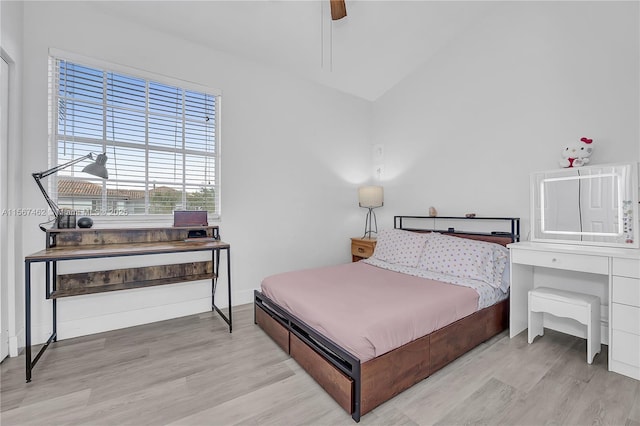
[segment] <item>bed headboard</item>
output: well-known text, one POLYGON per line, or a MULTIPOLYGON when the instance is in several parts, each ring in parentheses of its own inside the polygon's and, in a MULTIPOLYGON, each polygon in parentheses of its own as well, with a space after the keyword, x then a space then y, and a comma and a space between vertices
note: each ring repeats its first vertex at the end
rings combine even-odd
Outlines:
POLYGON ((452 217, 430 216, 394 216, 394 228, 404 230, 416 232, 437 232, 458 237, 484 241, 505 245, 520 241, 520 218, 493 217, 452 217))

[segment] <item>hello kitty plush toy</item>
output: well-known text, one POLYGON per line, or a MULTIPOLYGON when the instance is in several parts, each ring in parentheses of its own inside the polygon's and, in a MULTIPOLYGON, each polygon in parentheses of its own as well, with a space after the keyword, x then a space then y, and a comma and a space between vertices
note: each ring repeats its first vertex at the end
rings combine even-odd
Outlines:
POLYGON ((580 167, 588 163, 593 150, 592 141, 594 140, 584 137, 577 143, 568 145, 563 149, 562 154, 563 159, 559 161, 560 166, 565 168, 580 167))

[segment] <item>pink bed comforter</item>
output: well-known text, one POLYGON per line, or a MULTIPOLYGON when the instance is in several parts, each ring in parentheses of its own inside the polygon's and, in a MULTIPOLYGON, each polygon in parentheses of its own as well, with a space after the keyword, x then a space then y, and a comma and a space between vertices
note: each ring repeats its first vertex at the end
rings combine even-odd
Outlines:
POLYGON ((360 262, 336 266, 283 273, 265 278, 261 285, 263 294, 319 332, 364 362, 430 333, 477 311, 478 293, 470 288, 398 273, 360 262))

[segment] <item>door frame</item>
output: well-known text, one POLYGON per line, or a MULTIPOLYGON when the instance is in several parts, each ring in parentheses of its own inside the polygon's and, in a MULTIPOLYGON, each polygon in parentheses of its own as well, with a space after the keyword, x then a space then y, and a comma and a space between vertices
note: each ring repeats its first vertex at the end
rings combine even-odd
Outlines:
POLYGON ((0 54, 0 362, 9 355, 9 273, 9 239, 7 235, 9 230, 8 219, 8 200, 8 173, 9 163, 8 156, 9 122, 8 122, 10 67, 9 63, 0 54))

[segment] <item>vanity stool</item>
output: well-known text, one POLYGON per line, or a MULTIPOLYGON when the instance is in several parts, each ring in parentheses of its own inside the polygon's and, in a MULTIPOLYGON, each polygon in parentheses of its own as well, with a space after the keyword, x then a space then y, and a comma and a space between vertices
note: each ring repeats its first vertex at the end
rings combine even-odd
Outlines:
POLYGON ((601 351, 600 308, 600 299, 596 296, 543 287, 538 287, 528 292, 528 343, 531 344, 536 336, 542 336, 544 332, 543 323, 543 313, 548 313, 560 317, 571 318, 587 326, 587 363, 592 364, 595 355, 601 351))

